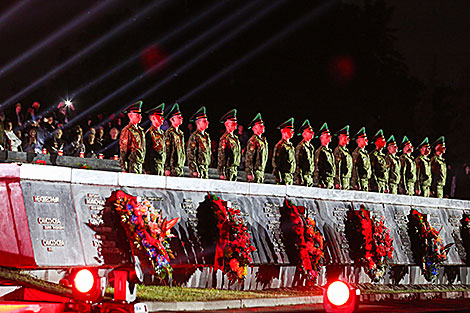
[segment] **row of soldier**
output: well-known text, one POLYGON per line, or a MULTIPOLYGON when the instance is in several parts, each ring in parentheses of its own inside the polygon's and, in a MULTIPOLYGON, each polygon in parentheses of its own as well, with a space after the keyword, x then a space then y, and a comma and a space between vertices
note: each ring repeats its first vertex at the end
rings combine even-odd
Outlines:
MULTIPOLYGON (((295 184, 327 188, 348 189, 416 195, 442 197, 446 178, 446 165, 443 156, 445 149, 444 136, 434 142, 435 155, 430 159, 431 145, 426 137, 418 147, 420 154, 416 159, 412 158, 413 146, 410 140, 405 136, 401 144, 403 152, 401 156, 397 156, 399 149, 393 135, 386 141, 381 129, 371 138, 376 148, 369 154, 365 148, 368 144, 365 128, 361 128, 353 138, 358 146, 351 155, 347 147, 350 141, 349 126, 343 128, 334 135, 338 137, 338 145, 333 151, 329 146, 332 137, 326 123, 315 133, 308 120, 304 121, 297 134, 303 137, 295 149, 290 140, 294 134, 294 119, 292 118, 278 126, 282 138, 274 147, 272 162, 274 180, 279 184, 295 184), (316 151, 311 142, 314 136, 320 139, 321 145, 316 151), (384 153, 385 146, 388 151, 384 153)), ((124 172, 143 173, 171 176, 183 176, 183 167, 187 158, 190 177, 208 178, 208 171, 211 160, 211 139, 206 130, 209 124, 205 107, 200 108, 189 120, 196 124, 196 130, 191 134, 186 147, 183 133, 180 129, 183 118, 177 102, 173 105, 164 119, 165 104, 162 104, 146 112, 152 124, 146 132, 140 127, 142 102, 138 101, 125 109, 131 122, 121 131, 120 144, 120 165, 124 172), (166 118, 171 126, 164 133, 160 128, 166 118)), ((220 120, 224 124, 226 132, 220 138, 218 152, 218 170, 221 180, 237 180, 237 169, 241 161, 241 150, 240 143, 234 132, 237 127, 237 111, 233 109, 226 113, 220 120)), ((249 182, 263 183, 268 156, 268 143, 263 135, 266 128, 259 112, 247 127, 253 131, 253 135, 248 142, 245 157, 245 171, 249 182)))

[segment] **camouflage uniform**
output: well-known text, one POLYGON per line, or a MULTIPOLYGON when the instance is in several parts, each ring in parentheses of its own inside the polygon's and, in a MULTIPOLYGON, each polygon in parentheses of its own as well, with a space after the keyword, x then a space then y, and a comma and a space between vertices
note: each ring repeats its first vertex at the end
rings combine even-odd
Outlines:
POLYGON ((183 167, 186 161, 185 148, 184 133, 178 128, 171 127, 165 132, 166 150, 165 170, 169 170, 172 176, 183 176, 183 167))
POLYGON ((389 187, 389 193, 393 194, 397 194, 398 192, 398 185, 400 184, 401 174, 401 165, 399 157, 396 154, 394 155, 387 153, 385 160, 387 165, 389 177, 388 183, 389 187))
POLYGON ((346 190, 350 190, 350 185, 352 173, 352 157, 347 148, 342 146, 338 145, 333 152, 335 160, 336 172, 334 183, 339 185, 341 189, 346 190))
POLYGON ((320 146, 315 153, 315 182, 320 186, 324 188, 332 189, 334 186, 334 178, 336 174, 335 160, 333 152, 330 148, 324 146, 320 146))
POLYGON ((352 152, 353 164, 352 178, 353 186, 358 186, 358 190, 364 191, 368 191, 368 182, 372 175, 372 173, 369 155, 365 149, 361 149, 358 147, 352 152))
POLYGON ((147 130, 145 135, 146 139, 146 154, 144 166, 147 173, 155 175, 164 175, 164 169, 166 154, 165 139, 165 135, 163 131, 159 128, 152 126, 147 130))
POLYGON ((401 168, 401 180, 402 178, 401 185, 401 192, 410 196, 414 195, 414 191, 416 180, 416 164, 414 160, 408 155, 404 153, 400 156, 401 168))
POLYGON ((420 195, 426 197, 430 197, 430 189, 432 181, 431 166, 430 160, 427 156, 421 155, 415 159, 417 172, 416 174, 417 178, 416 185, 416 190, 420 191, 420 195))
POLYGON ((380 193, 384 193, 388 188, 387 184, 388 180, 388 170, 385 158, 385 154, 381 151, 374 149, 370 154, 370 161, 372 169, 372 178, 370 183, 371 185, 371 191, 376 191, 380 193))
POLYGON ((274 178, 277 184, 293 185, 293 174, 295 170, 296 165, 295 160, 295 151, 293 146, 291 142, 281 139, 276 145, 273 152, 273 157, 272 161, 273 171, 274 178))
POLYGON ((440 156, 434 155, 431 160, 432 182, 432 189, 435 197, 439 198, 443 198, 443 191, 446 181, 447 172, 447 168, 444 157, 440 156))
POLYGON ((240 164, 241 158, 241 148, 240 143, 236 135, 229 133, 225 132, 222 136, 219 141, 218 156, 218 169, 219 175, 225 176, 225 179, 231 181, 237 181, 237 168, 240 164))
POLYGON ((295 152, 296 168, 295 174, 297 183, 304 186, 311 187, 313 186, 314 164, 314 152, 315 150, 313 146, 310 142, 308 143, 303 140, 296 146, 295 152))
POLYGON ((124 128, 121 132, 119 143, 120 147, 120 165, 122 170, 126 172, 133 173, 142 173, 142 165, 144 161, 145 157, 146 149, 145 137, 143 129, 139 125, 129 124, 124 128))
POLYGON ((198 177, 208 179, 208 170, 211 160, 211 140, 209 135, 207 132, 203 132, 196 130, 190 135, 188 142, 187 152, 189 172, 190 172, 190 177, 194 177, 194 173, 198 173, 198 177))
POLYGON ((253 135, 249 140, 247 145, 247 149, 245 157, 245 170, 247 177, 252 174, 253 178, 253 182, 258 183, 264 183, 264 172, 268 157, 268 143, 266 139, 257 135, 253 135))

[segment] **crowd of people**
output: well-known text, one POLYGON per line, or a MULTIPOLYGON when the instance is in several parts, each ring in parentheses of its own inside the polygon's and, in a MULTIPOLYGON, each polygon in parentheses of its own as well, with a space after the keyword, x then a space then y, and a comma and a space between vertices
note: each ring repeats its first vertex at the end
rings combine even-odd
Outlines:
MULTIPOLYGON (((281 140, 275 145, 271 159, 275 181, 279 184, 296 184, 311 187, 349 189, 411 195, 443 197, 447 176, 447 166, 443 157, 446 150, 444 137, 440 137, 431 145, 427 137, 418 145, 419 155, 415 159, 412 155, 414 147, 411 141, 405 136, 401 143, 402 154, 398 157, 399 147, 393 135, 386 140, 382 130, 378 131, 372 139, 375 149, 369 153, 366 149, 368 139, 365 128, 361 128, 353 138, 356 142, 357 148, 351 153, 347 146, 350 140, 349 126, 346 126, 333 135, 338 136, 338 145, 333 151, 329 146, 332 136, 326 122, 316 133, 307 118, 296 133, 303 138, 295 148, 291 141, 294 134, 294 119, 291 118, 277 127, 281 133, 281 140), (315 137, 320 139, 321 146, 315 149, 311 141, 315 137), (434 156, 429 157, 434 148, 434 156)), ((184 133, 180 128, 184 120, 178 104, 174 103, 164 118, 165 105, 161 104, 146 112, 152 124, 146 132, 140 125, 142 117, 142 101, 138 101, 123 111, 128 114, 129 123, 121 132, 119 144, 120 148, 120 165, 123 172, 142 173, 171 176, 183 176, 183 167, 187 162, 191 178, 208 178, 208 170, 214 159, 213 145, 207 130, 209 124, 205 107, 201 107, 188 121, 195 123, 196 128, 191 134, 186 145, 184 133), (165 120, 171 126, 164 132, 161 128, 165 120)), ((263 135, 265 130, 262 116, 258 113, 247 127, 253 131, 253 135, 248 139, 245 151, 243 151, 238 137, 234 133, 237 128, 237 109, 232 109, 219 119, 225 125, 225 131, 218 141, 217 150, 217 168, 221 180, 237 180, 238 169, 244 156, 245 170, 249 182, 263 183, 269 154, 268 143, 263 135)))

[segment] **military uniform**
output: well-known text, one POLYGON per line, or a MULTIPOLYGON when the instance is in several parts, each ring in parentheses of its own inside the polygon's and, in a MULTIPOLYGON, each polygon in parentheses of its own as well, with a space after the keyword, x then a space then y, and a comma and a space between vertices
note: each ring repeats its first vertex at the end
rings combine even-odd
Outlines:
MULTIPOLYGON (((414 190, 416 182, 416 164, 411 156, 411 152, 409 155, 404 153, 400 156, 401 168, 402 172, 401 173, 402 182, 401 183, 401 192, 408 195, 413 196, 414 194, 414 190)), ((402 146, 404 146, 411 141, 405 136, 403 140, 402 146)))
MULTIPOLYGON (((443 192, 446 181, 447 175, 447 166, 445 160, 442 155, 438 156, 439 155, 434 155, 431 159, 432 184, 432 190, 435 197, 439 198, 443 198, 443 192)), ((439 144, 445 147, 445 141, 444 137, 439 137, 433 145, 434 146, 439 144)))
MULTIPOLYGON (((295 147, 295 154, 296 168, 295 175, 297 184, 302 185, 309 187, 313 187, 314 183, 314 161, 315 163, 314 154, 315 150, 313 145, 304 139, 295 147)), ((303 131, 307 129, 312 129, 309 121, 305 120, 303 124, 299 130, 298 135, 302 135, 303 131)))
MULTIPOLYGON (((417 177, 416 188, 420 193, 421 196, 428 197, 430 196, 430 190, 432 179, 431 169, 430 158, 424 155, 419 155, 415 160, 417 172, 417 177)), ((425 145, 429 146, 428 138, 426 137, 423 141, 418 147, 419 151, 425 145)))
MULTIPOLYGON (((264 183, 264 174, 267 161, 268 157, 268 143, 265 137, 254 134, 249 140, 247 144, 247 148, 245 156, 245 170, 247 178, 250 174, 253 178, 252 182, 259 183, 264 183)), ((249 125, 248 128, 252 128, 256 124, 263 123, 261 115, 259 112, 249 125)))
MULTIPOLYGON (((295 150, 291 142, 282 138, 274 147, 272 162, 274 179, 277 184, 293 185, 293 175, 295 171, 296 166, 295 157, 295 150)), ((294 119, 291 118, 279 126, 278 125, 278 129, 283 129, 287 127, 293 128, 294 119)))
MULTIPOLYGON (((334 149, 333 153, 335 161, 336 173, 334 181, 334 184, 339 186, 342 190, 349 190, 352 174, 352 157, 347 147, 339 145, 334 149)), ((349 124, 335 134, 336 136, 345 135, 349 137, 349 124)))
MULTIPOLYGON (((381 148, 379 151, 376 147, 369 155, 371 164, 372 171, 372 175, 370 183, 371 191, 375 191, 380 193, 384 193, 388 188, 387 184, 388 180, 388 170, 387 165, 385 159, 385 155, 381 148)), ((379 130, 375 136, 374 135, 373 141, 376 142, 379 138, 383 139, 383 143, 385 143, 385 139, 384 139, 382 130, 379 130)))
MULTIPOLYGON (((241 158, 241 147, 240 142, 237 136, 232 133, 225 132, 221 137, 219 141, 218 156, 218 169, 219 175, 224 176, 226 180, 233 181, 237 181, 237 169, 240 164, 241 158)), ((234 109, 225 114, 221 119, 221 122, 225 122, 227 120, 236 120, 236 112, 238 112, 234 109)))
MULTIPOLYGON (((385 159, 387 166, 389 179, 388 180, 388 187, 389 193, 394 194, 398 194, 398 185, 400 184, 401 172, 401 165, 399 157, 395 154, 392 154, 388 152, 385 159)), ((387 141, 387 146, 392 145, 396 145, 396 143, 393 134, 387 141)))
MULTIPOLYGON (((369 190, 368 186, 369 180, 372 176, 371 164, 369 155, 365 149, 366 148, 360 148, 358 147, 352 152, 353 164, 352 178, 353 186, 357 186, 358 190, 365 191, 369 190)), ((358 133, 355 137, 356 139, 360 137, 366 137, 364 126, 358 133)))
MULTIPOLYGON (((314 164, 315 168, 314 175, 314 183, 320 187, 330 189, 334 188, 334 178, 336 175, 335 159, 332 150, 326 146, 321 145, 315 152, 314 157, 314 164)), ((327 124, 325 122, 317 133, 316 138, 320 137, 324 134, 330 134, 327 124)))
MULTIPOLYGON (((183 169, 186 159, 185 148, 185 144, 184 133, 178 128, 171 126, 165 133, 166 154, 165 167, 165 171, 170 171, 170 176, 183 176, 183 169)), ((175 103, 167 116, 167 120, 172 117, 181 114, 179 109, 179 105, 175 103)))
POLYGON ((160 175, 164 175, 164 169, 166 154, 165 133, 159 128, 151 126, 145 134, 146 140, 146 146, 145 169, 148 174, 160 175))
MULTIPOLYGON (((189 138, 188 142, 187 153, 189 171, 191 177, 195 177, 194 173, 197 173, 197 177, 206 179, 209 178, 208 173, 208 169, 211 162, 211 140, 209 134, 205 131, 203 132, 198 129, 193 132, 189 138)), ((205 107, 201 107, 190 119, 191 122, 201 118, 207 118, 206 111, 205 107)))
MULTIPOLYGON (((120 150, 120 166, 123 171, 131 173, 142 173, 142 167, 145 157, 146 148, 145 137, 143 128, 138 125, 132 124, 131 123, 122 129, 119 142, 120 150)), ((124 113, 141 113, 142 101, 138 101, 125 109, 124 113)))

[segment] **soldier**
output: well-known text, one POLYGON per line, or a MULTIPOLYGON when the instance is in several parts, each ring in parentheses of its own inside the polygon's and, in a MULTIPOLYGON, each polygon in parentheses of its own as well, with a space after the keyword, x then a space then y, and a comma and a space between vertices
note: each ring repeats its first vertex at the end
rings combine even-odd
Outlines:
POLYGON ((365 127, 362 127, 355 136, 357 147, 352 154, 353 161, 352 182, 354 187, 358 190, 364 191, 368 191, 368 184, 371 177, 372 173, 369 154, 367 152, 365 148, 368 143, 365 127))
POLYGON ((219 121, 225 125, 226 131, 221 137, 219 141, 218 156, 218 170, 221 180, 237 181, 237 168, 240 164, 241 158, 241 148, 240 143, 236 135, 232 134, 237 127, 237 116, 236 118, 237 111, 236 109, 232 109, 223 116, 219 121))
POLYGON ((401 167, 401 193, 412 196, 414 195, 415 189, 414 191, 416 180, 416 164, 411 155, 413 151, 413 146, 410 140, 404 135, 402 142, 403 153, 400 157, 401 167))
POLYGON ((335 134, 335 136, 338 136, 338 146, 334 150, 333 154, 334 154, 336 170, 335 181, 335 188, 338 189, 349 190, 352 173, 352 157, 347 147, 346 147, 349 143, 350 139, 349 134, 349 125, 347 125, 344 127, 335 134))
POLYGON ((443 191, 446 181, 447 168, 443 155, 446 151, 445 143, 445 139, 442 135, 432 144, 435 148, 435 154, 431 160, 432 182, 432 187, 433 195, 438 198, 443 198, 443 191))
POLYGON ((296 182, 297 184, 309 187, 313 187, 314 165, 314 147, 311 143, 311 139, 314 137, 314 132, 312 128, 308 119, 306 119, 299 130, 297 135, 302 135, 303 139, 296 147, 295 151, 296 171, 295 170, 296 182))
POLYGON ((383 152, 386 142, 382 129, 380 129, 375 135, 372 140, 375 144, 376 148, 369 154, 370 158, 371 165, 372 171, 372 175, 370 183, 371 191, 375 191, 380 193, 384 193, 388 188, 388 170, 387 165, 385 159, 385 155, 383 152))
POLYGON ((268 143, 263 134, 265 130, 265 126, 260 113, 258 113, 248 126, 248 129, 252 129, 254 134, 249 140, 247 144, 247 149, 245 157, 245 169, 248 182, 263 183, 264 179, 264 172, 268 157, 268 143))
POLYGON ((123 172, 142 174, 142 167, 145 157, 145 147, 146 149, 144 130, 138 125, 142 119, 141 114, 142 100, 132 104, 123 111, 128 114, 130 122, 121 132, 119 143, 120 149, 120 165, 123 172))
POLYGON ((277 127, 277 129, 280 129, 282 138, 274 147, 272 162, 274 179, 277 184, 292 185, 293 183, 293 174, 295 170, 295 152, 294 148, 292 144, 289 140, 293 137, 294 131, 294 120, 295 119, 291 118, 286 121, 277 127))
POLYGON ((206 131, 209 123, 207 117, 205 107, 201 107, 190 119, 190 122, 195 122, 196 126, 196 130, 191 135, 188 141, 187 154, 190 177, 208 178, 208 170, 211 160, 211 142, 209 134, 206 131))
POLYGON ((172 107, 170 111, 167 115, 165 119, 169 120, 172 126, 166 130, 165 136, 166 148, 165 173, 166 176, 183 176, 183 167, 186 160, 184 134, 179 128, 183 121, 182 115, 180 111, 178 103, 175 103, 172 107))
POLYGON ((417 195, 420 195, 426 197, 430 197, 430 189, 432 181, 431 166, 429 155, 431 150, 429 142, 427 136, 421 143, 418 147, 420 154, 415 160, 417 173, 416 174, 417 178, 416 187, 416 191, 417 195))
POLYGON ((315 171, 314 178, 316 183, 318 187, 323 188, 332 189, 334 186, 334 178, 336 175, 335 159, 332 150, 328 147, 331 140, 331 135, 327 123, 324 123, 318 132, 316 138, 320 138, 321 146, 316 150, 315 155, 315 171))
POLYGON ((401 174, 401 165, 399 157, 396 155, 398 151, 398 147, 396 143, 395 139, 392 134, 387 141, 387 148, 388 152, 385 158, 388 170, 389 177, 388 182, 388 192, 392 194, 398 194, 398 186, 400 182, 401 174))
POLYGON ((152 124, 145 134, 146 140, 146 154, 144 166, 147 174, 160 175, 160 176, 164 175, 165 158, 166 158, 165 134, 160 128, 164 121, 163 115, 165 104, 163 103, 156 107, 145 112, 149 115, 149 118, 152 124))

